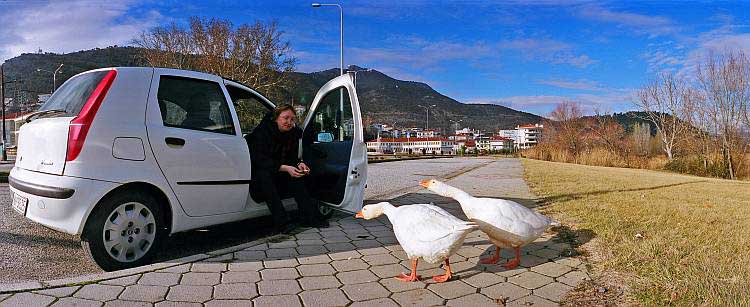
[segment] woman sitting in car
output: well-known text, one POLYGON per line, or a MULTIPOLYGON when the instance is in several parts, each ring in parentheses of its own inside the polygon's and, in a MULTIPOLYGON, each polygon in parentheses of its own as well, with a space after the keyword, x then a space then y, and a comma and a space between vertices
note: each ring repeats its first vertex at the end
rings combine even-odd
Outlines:
POLYGON ((327 227, 328 223, 323 218, 318 209, 318 202, 310 198, 305 186, 303 178, 311 171, 307 165, 298 158, 299 141, 302 136, 302 130, 296 126, 296 113, 291 105, 279 105, 265 116, 251 134, 246 137, 252 159, 252 175, 251 194, 255 200, 265 200, 273 217, 275 231, 280 232, 287 232, 295 228, 283 206, 281 200, 284 192, 292 194, 298 206, 299 222, 303 227, 327 227))

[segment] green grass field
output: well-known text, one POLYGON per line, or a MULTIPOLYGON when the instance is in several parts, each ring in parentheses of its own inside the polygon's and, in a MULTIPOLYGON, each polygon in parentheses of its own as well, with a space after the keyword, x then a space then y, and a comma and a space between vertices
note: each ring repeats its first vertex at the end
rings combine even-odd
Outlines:
POLYGON ((642 305, 678 305, 682 306, 705 305, 713 306, 750 305, 750 182, 742 182, 682 175, 664 172, 630 169, 598 167, 523 159, 525 176, 535 193, 544 199, 546 212, 562 222, 577 229, 594 231, 595 237, 590 245, 593 249, 591 260, 597 276, 618 276, 628 285, 627 298, 642 305))

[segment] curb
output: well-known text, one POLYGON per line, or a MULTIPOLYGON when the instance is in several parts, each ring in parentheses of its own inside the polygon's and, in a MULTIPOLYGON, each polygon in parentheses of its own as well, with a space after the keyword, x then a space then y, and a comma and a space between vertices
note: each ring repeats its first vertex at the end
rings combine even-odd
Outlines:
POLYGON ((265 243, 279 235, 274 236, 266 237, 249 242, 217 250, 152 264, 144 266, 123 270, 86 275, 47 281, 37 281, 7 284, 0 284, 0 294, 9 294, 30 291, 49 289, 69 286, 90 284, 102 281, 125 277, 150 272, 218 257, 226 254, 235 252, 257 245, 265 243))

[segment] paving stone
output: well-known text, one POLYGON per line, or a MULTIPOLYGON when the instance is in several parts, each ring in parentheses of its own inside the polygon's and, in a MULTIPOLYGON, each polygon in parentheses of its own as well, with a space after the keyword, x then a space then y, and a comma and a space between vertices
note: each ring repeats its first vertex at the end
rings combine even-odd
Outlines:
POLYGON ((342 284, 353 284, 369 282, 378 280, 378 277, 368 270, 358 270, 354 271, 343 272, 336 274, 336 276, 342 284))
POLYGON ((446 299, 452 299, 460 297, 477 292, 476 288, 465 283, 459 280, 452 280, 442 283, 436 283, 428 285, 427 289, 446 299))
POLYGON ((401 260, 409 260, 409 258, 407 254, 403 251, 394 251, 390 253, 393 256, 401 260))
POLYGON ((336 270, 329 264, 312 264, 308 265, 301 265, 297 267, 297 269, 301 276, 317 276, 332 275, 336 273, 336 270))
POLYGON ((555 281, 551 278, 534 272, 524 272, 524 273, 508 278, 508 282, 518 285, 527 289, 535 289, 555 281))
POLYGON ((358 251, 354 250, 351 250, 347 251, 342 251, 329 253, 328 255, 331 259, 336 260, 345 260, 357 258, 361 258, 362 256, 358 251))
POLYGON ((293 268, 280 268, 276 269, 265 269, 260 271, 262 280, 274 280, 291 279, 295 279, 300 277, 297 271, 293 268))
POLYGON ((464 276, 468 275, 469 276, 473 275, 482 270, 482 267, 477 267, 476 262, 464 261, 459 262, 451 263, 451 268, 454 275, 460 276, 464 276))
POLYGON ((378 298, 387 298, 390 294, 390 292, 380 284, 376 282, 371 282, 367 283, 363 283, 359 284, 347 285, 341 288, 346 294, 348 298, 354 301, 363 301, 370 300, 378 298))
POLYGON ((559 302, 569 291, 573 289, 572 287, 559 282, 554 282, 556 283, 551 283, 544 286, 540 288, 533 290, 533 294, 540 297, 556 302, 559 302))
POLYGON ((282 306, 287 307, 302 306, 299 297, 296 295, 281 295, 279 296, 262 296, 255 299, 253 301, 255 307, 278 307, 282 306))
POLYGON ((522 255, 521 258, 520 266, 524 267, 529 268, 545 263, 549 261, 548 259, 543 258, 532 255, 522 255))
POLYGON ((568 266, 573 268, 577 267, 582 264, 582 261, 579 259, 577 258, 567 257, 561 259, 555 260, 555 264, 556 263, 568 266))
MULTIPOLYGON (((42 290, 34 291, 34 293, 44 295, 58 297, 58 298, 63 297, 71 296, 74 292, 81 288, 81 286, 73 286, 69 287, 65 287, 48 289, 42 290)), ((0 297, 0 301, 2 301, 3 297, 0 297)))
POLYGON ((275 295, 292 294, 296 294, 302 291, 299 285, 296 280, 263 280, 257 284, 258 286, 258 291, 260 295, 275 295))
POLYGON ((295 258, 290 258, 292 259, 285 259, 273 260, 263 261, 264 267, 269 269, 276 268, 291 268, 295 267, 299 264, 295 258))
POLYGON ((275 242, 271 243, 267 243, 269 248, 285 248, 296 247, 297 245, 296 241, 294 240, 285 240, 287 241, 275 242))
POLYGON ((222 284, 214 286, 214 290, 213 299, 235 299, 239 300, 242 299, 249 300, 255 298, 259 294, 254 283, 235 283, 231 284, 222 284))
POLYGON ((397 276, 402 273, 409 273, 409 269, 405 268, 402 264, 391 264, 387 265, 374 266, 369 269, 380 278, 387 278, 397 276))
POLYGON ((316 276, 312 277, 304 277, 298 280, 303 290, 315 290, 333 288, 339 288, 342 284, 333 276, 316 276))
POLYGON ((545 248, 544 249, 540 249, 535 251, 530 252, 531 255, 533 255, 546 259, 551 259, 555 258, 559 255, 559 251, 545 248))
POLYGON ((470 246, 463 246, 456 251, 456 253, 467 258, 476 257, 480 255, 484 252, 482 249, 480 249, 470 246))
POLYGON ((155 303, 164 299, 169 289, 168 287, 160 286, 150 286, 135 285, 126 287, 118 299, 133 301, 137 301, 155 303))
POLYGON ((73 295, 73 297, 99 301, 104 301, 113 300, 117 298, 124 288, 121 286, 117 286, 94 284, 90 284, 84 286, 73 295))
POLYGON ((368 268, 369 266, 367 263, 360 259, 353 259, 349 260, 337 260, 330 263, 336 270, 340 272, 347 271, 359 270, 368 268))
POLYGON ((506 306, 510 307, 513 306, 521 306, 528 307, 526 306, 542 307, 546 307, 559 306, 559 304, 550 301, 534 295, 529 295, 510 302, 506 306))
POLYGON ((156 271, 158 272, 177 273, 184 273, 189 272, 190 266, 190 264, 181 264, 183 265, 179 265, 159 270, 156 271))
POLYGON ((231 271, 222 273, 221 282, 225 284, 228 283, 252 283, 260 281, 260 273, 253 271, 231 271))
POLYGON ((363 255, 370 255, 383 254, 387 254, 392 252, 384 247, 380 246, 379 247, 365 248, 358 248, 358 252, 362 254, 363 255))
POLYGON ((557 278, 557 281, 573 287, 577 287, 580 283, 589 278, 588 275, 580 271, 572 271, 562 276, 557 278))
POLYGON ((394 278, 386 278, 388 279, 383 279, 378 282, 391 292, 402 292, 417 289, 422 289, 426 288, 426 284, 422 282, 405 282, 398 280, 394 278))
POLYGON ((199 263, 193 263, 191 267, 191 272, 222 272, 227 270, 227 264, 225 263, 202 262, 197 262, 199 263))
POLYGON ((495 301, 481 294, 476 293, 472 294, 466 296, 455 299, 450 300, 445 304, 448 306, 455 306, 459 307, 470 306, 489 306, 498 305, 495 301))
POLYGON ((283 248, 281 249, 270 249, 266 250, 266 254, 268 258, 283 259, 294 258, 299 255, 295 248, 283 248))
POLYGON ((381 237, 377 238, 377 241, 383 244, 383 245, 399 243, 395 236, 389 236, 387 237, 381 237))
POLYGON ((325 289, 323 290, 316 290, 304 291, 299 295, 303 302, 304 306, 345 306, 351 302, 344 294, 341 290, 337 289, 325 289))
POLYGON ((234 257, 233 258, 233 253, 229 253, 214 257, 204 260, 204 262, 220 262, 225 263, 232 260, 234 257))
POLYGON ((570 267, 560 264, 552 262, 549 262, 536 266, 530 269, 531 271, 535 272, 551 277, 556 277, 561 276, 572 270, 570 267))
POLYGON ((374 255, 367 255, 362 257, 362 260, 368 263, 368 264, 372 266, 399 263, 400 261, 399 259, 389 254, 376 254, 374 255))
POLYGON ((180 279, 181 275, 176 273, 169 273, 151 272, 145 274, 139 279, 138 284, 144 285, 165 286, 170 286, 178 284, 180 279))
POLYGON ((533 242, 529 244, 522 247, 521 248, 521 252, 522 254, 527 253, 541 249, 545 247, 545 244, 542 244, 537 242, 533 242))
POLYGON ((246 248, 242 251, 263 251, 268 249, 269 248, 267 243, 262 243, 255 245, 246 248))
POLYGON ((301 264, 315 264, 328 263, 332 261, 330 257, 327 255, 318 255, 314 256, 301 256, 297 258, 298 262, 301 264))
POLYGON ((373 300, 358 302, 354 302, 354 303, 349 306, 351 307, 398 307, 399 305, 391 299, 389 298, 380 298, 378 299, 373 300))
POLYGON ((324 254, 328 253, 328 251, 324 246, 320 245, 307 245, 305 246, 301 246, 296 248, 298 254, 303 255, 317 255, 324 254))
POLYGON ((482 288, 490 286, 498 283, 505 282, 505 278, 491 273, 483 272, 478 273, 472 276, 461 280, 466 283, 477 288, 482 288))
POLYGON ((346 234, 343 231, 339 230, 330 230, 326 229, 328 230, 322 231, 321 230, 320 234, 323 238, 336 237, 345 237, 346 234))
POLYGON ((321 240, 324 241, 326 244, 331 243, 349 243, 352 241, 349 237, 345 236, 337 236, 333 237, 325 237, 321 240))
POLYGON ((81 307, 90 307, 88 306, 95 307, 101 306, 104 304, 99 301, 77 298, 70 297, 66 297, 58 300, 51 306, 54 307, 70 306, 81 307))
POLYGON ((228 267, 229 271, 258 271, 262 269, 263 269, 263 263, 259 261, 254 261, 250 262, 237 262, 229 263, 228 267))
POLYGON ((121 300, 117 300, 109 301, 104 304, 104 307, 150 307, 154 305, 152 303, 142 302, 133 301, 121 300))
POLYGON ((360 240, 352 241, 352 244, 356 246, 359 249, 372 248, 376 248, 381 247, 384 245, 382 243, 376 240, 372 239, 366 239, 364 240, 360 240))
POLYGON ((327 243, 320 239, 306 239, 304 240, 299 240, 297 249, 299 252, 299 247, 308 246, 321 246, 327 243))
POLYGON ((324 245, 326 249, 327 249, 332 252, 336 252, 351 251, 357 248, 353 244, 346 242, 344 243, 329 243, 324 245))
POLYGON ((563 251, 571 248, 570 244, 566 243, 554 243, 547 246, 547 248, 553 249, 559 251, 563 251))
POLYGON ((510 283, 506 282, 498 284, 488 287, 480 289, 480 293, 485 295, 493 299, 498 300, 502 300, 506 299, 509 301, 531 294, 531 291, 510 283))
POLYGON ((397 244, 393 245, 387 245, 383 247, 393 252, 402 251, 403 251, 403 249, 400 245, 397 244))
POLYGON ((305 240, 317 240, 323 237, 318 233, 299 233, 301 234, 297 234, 294 236, 298 239, 297 240, 298 245, 300 241, 305 240))
POLYGON ((203 305, 199 303, 181 302, 164 301, 157 303, 153 306, 158 307, 202 307, 203 305))
POLYGON ((399 305, 404 306, 423 306, 442 305, 444 300, 435 294, 430 291, 426 289, 417 289, 404 292, 397 293, 392 295, 391 298, 396 301, 399 305))
POLYGON ((220 281, 221 273, 205 273, 191 272, 183 274, 180 283, 182 285, 217 285, 220 281))
POLYGON ((131 275, 133 276, 129 276, 113 279, 101 281, 100 280, 99 284, 109 285, 122 286, 127 286, 131 285, 136 284, 139 279, 142 275, 131 275))
POLYGON ((8 298, 2 301, 2 307, 15 307, 38 306, 44 306, 48 305, 56 299, 54 297, 26 292, 27 293, 20 293, 14 294, 8 298))
POLYGON ((259 251, 251 250, 253 251, 242 250, 244 251, 239 251, 234 253, 234 259, 242 261, 257 261, 266 259, 267 257, 264 251, 259 251))
POLYGON ((194 302, 201 303, 210 300, 212 296, 213 291, 213 287, 209 286, 196 286, 178 285, 170 288, 166 298, 171 301, 188 302, 194 302))
POLYGON ((205 302, 203 306, 207 307, 252 307, 253 305, 252 301, 240 300, 210 300, 212 301, 205 302))

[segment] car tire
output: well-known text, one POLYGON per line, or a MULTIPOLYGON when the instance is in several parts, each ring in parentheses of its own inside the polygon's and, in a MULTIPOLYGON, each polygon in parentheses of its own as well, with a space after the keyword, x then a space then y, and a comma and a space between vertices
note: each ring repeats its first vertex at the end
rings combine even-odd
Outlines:
POLYGON ((130 190, 117 193, 102 200, 97 206, 88 219, 82 235, 81 242, 83 249, 95 263, 105 271, 111 271, 136 267, 150 263, 167 233, 164 217, 161 208, 155 199, 147 192, 130 190))

